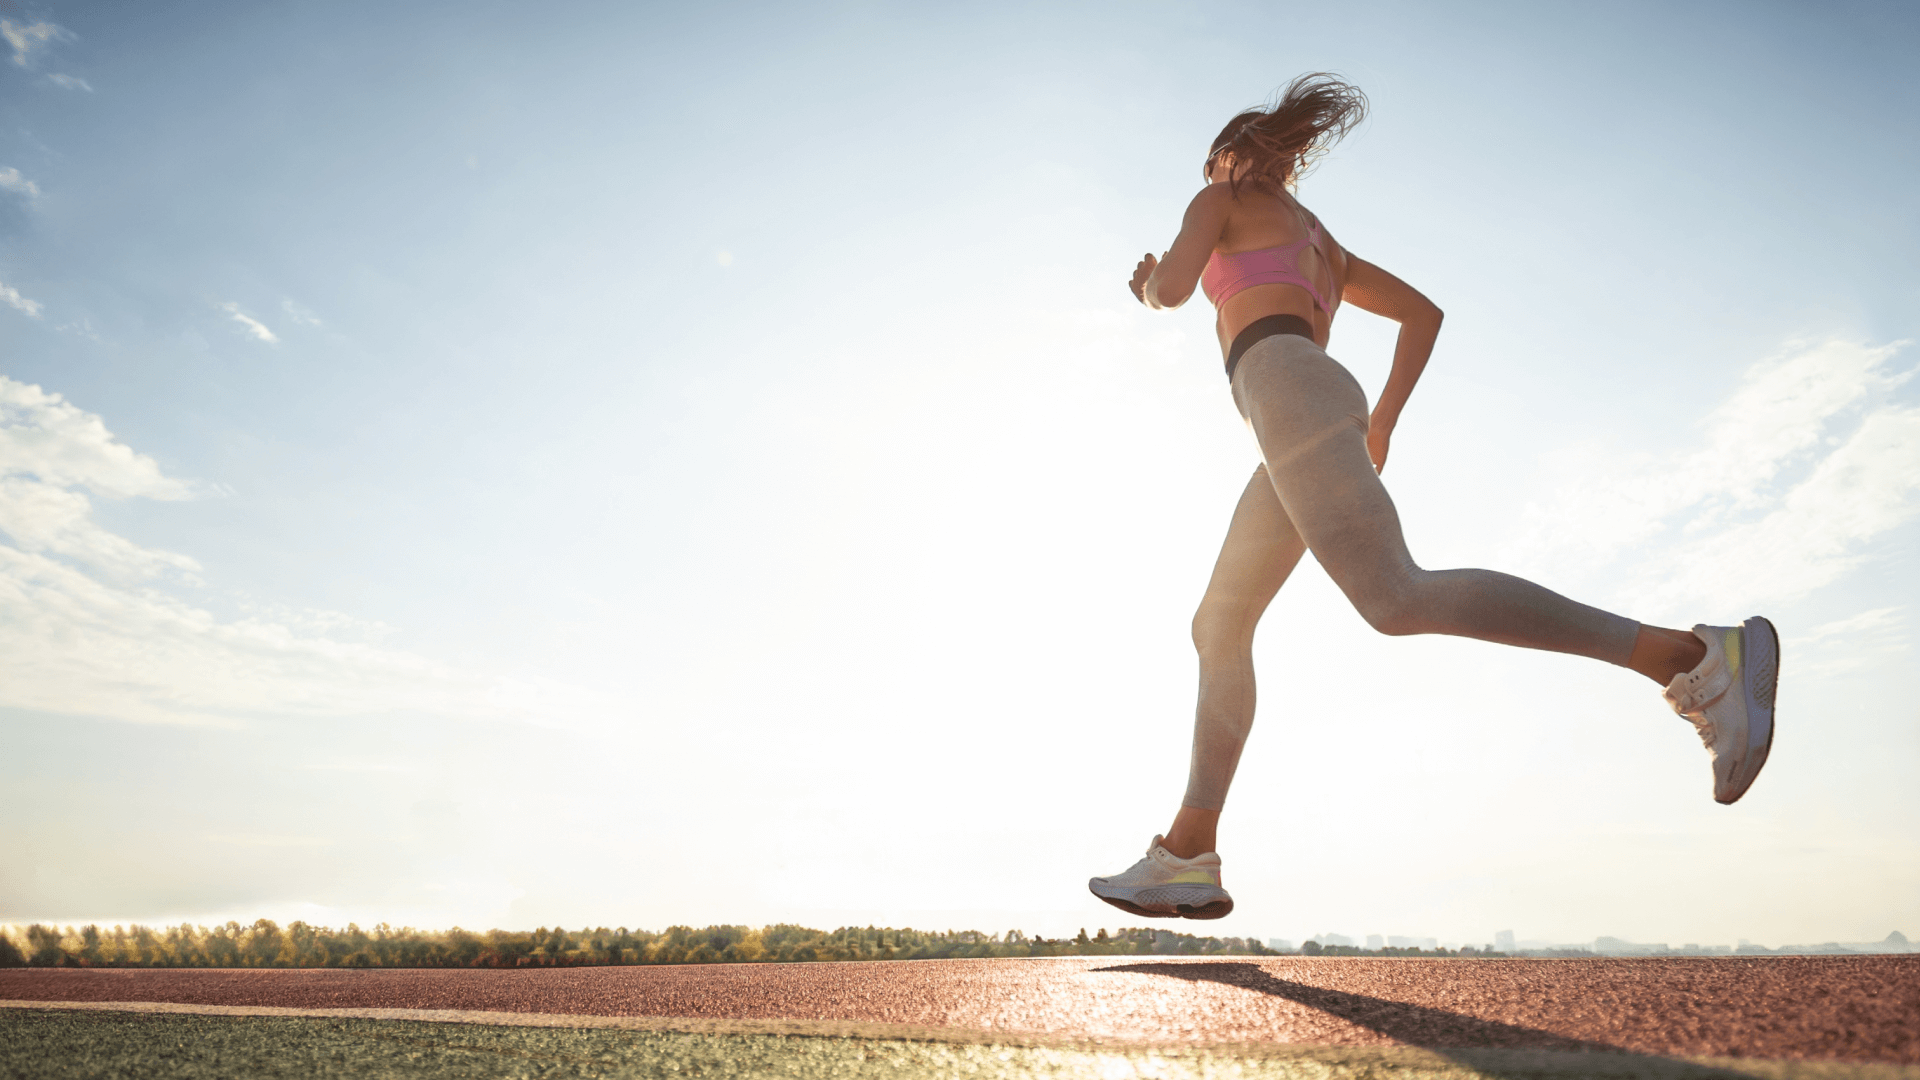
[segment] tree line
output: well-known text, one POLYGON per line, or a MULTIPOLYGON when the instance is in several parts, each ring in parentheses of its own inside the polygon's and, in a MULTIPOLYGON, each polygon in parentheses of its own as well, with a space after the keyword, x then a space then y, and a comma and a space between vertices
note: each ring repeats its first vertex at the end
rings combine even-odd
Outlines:
POLYGON ((660 933, 631 929, 541 927, 531 931, 423 931, 380 924, 367 931, 351 923, 342 931, 296 921, 285 927, 263 918, 246 927, 236 922, 210 927, 183 924, 165 928, 31 925, 21 929, 0 927, 0 967, 295 968, 500 968, 666 964, 858 961, 1065 956, 1192 955, 1275 955, 1254 938, 1204 937, 1141 927, 1052 940, 1013 930, 991 936, 977 931, 926 932, 911 929, 844 927, 829 932, 784 923, 758 928, 737 925, 673 926, 660 933))

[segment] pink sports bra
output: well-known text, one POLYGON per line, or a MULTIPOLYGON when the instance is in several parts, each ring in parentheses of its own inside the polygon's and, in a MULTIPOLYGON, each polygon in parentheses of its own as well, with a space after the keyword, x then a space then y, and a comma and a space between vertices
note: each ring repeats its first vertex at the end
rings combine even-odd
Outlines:
POLYGON ((1323 263, 1328 262, 1320 249, 1321 229, 1316 218, 1304 239, 1280 246, 1229 254, 1216 251, 1212 254, 1202 274, 1201 285, 1209 300, 1217 307, 1236 294, 1252 286, 1267 284, 1291 284, 1306 289, 1317 309, 1324 312, 1330 309, 1314 283, 1297 268, 1300 254, 1310 246, 1320 255, 1323 263))

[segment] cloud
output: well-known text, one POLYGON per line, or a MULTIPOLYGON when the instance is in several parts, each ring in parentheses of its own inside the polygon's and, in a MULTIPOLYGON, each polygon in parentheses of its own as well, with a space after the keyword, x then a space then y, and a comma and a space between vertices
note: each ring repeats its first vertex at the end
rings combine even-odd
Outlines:
POLYGON ((59 73, 49 74, 48 79, 56 85, 69 90, 79 90, 91 93, 93 89, 86 79, 59 73))
POLYGON ((141 581, 172 570, 192 574, 199 566, 186 556, 145 549, 98 527, 91 519, 91 503, 85 491, 116 498, 141 497, 162 500, 194 498, 199 489, 163 475, 155 462, 114 439, 97 416, 78 409, 55 394, 0 376, 0 532, 10 536, 22 552, 58 556, 78 562, 119 581, 141 581))
POLYGON ((277 344, 279 339, 271 330, 256 320, 243 313, 237 303, 229 302, 221 306, 232 319, 242 325, 251 336, 264 343, 277 344))
POLYGON ((43 304, 22 296, 18 290, 0 281, 0 303, 4 303, 34 318, 39 318, 43 304))
POLYGON ((1899 607, 1882 607, 1861 612, 1849 617, 1822 624, 1803 634, 1787 634, 1786 648, 1810 657, 1803 670, 1812 675, 1822 677, 1863 670, 1890 663, 1902 667, 1910 645, 1903 609, 1899 607))
POLYGON ((272 608, 226 619, 175 594, 181 588, 204 587, 201 564, 187 555, 148 548, 104 528, 93 517, 93 497, 182 501, 209 494, 216 489, 166 475, 154 460, 117 440, 99 417, 35 386, 0 377, 0 538, 0 598, 0 706, 145 723, 233 726, 265 719, 410 714, 508 721, 581 723, 612 714, 602 698, 564 685, 460 669, 375 643, 390 630, 337 613, 272 608))
POLYGON ((166 500, 194 498, 202 490, 194 485, 164 476, 152 458, 135 452, 110 434, 100 417, 77 408, 56 394, 0 376, 0 478, 29 477, 61 488, 84 487, 110 497, 139 497, 166 500))
POLYGON ((199 570, 197 562, 183 555, 143 548, 103 529, 92 520, 92 502, 84 493, 60 488, 32 478, 0 478, 0 532, 9 536, 23 553, 53 553, 85 565, 107 578, 130 582, 148 579, 170 570, 190 575, 199 570))
POLYGON ((51 22, 41 21, 29 24, 16 24, 10 20, 0 19, 0 35, 14 50, 13 63, 23 67, 30 66, 29 59, 32 53, 46 46, 49 42, 70 36, 69 32, 51 22))
POLYGON ((1868 415, 1856 431, 1822 456, 1809 476, 1766 501, 1759 516, 1741 518, 1729 513, 1703 512, 1658 579, 1703 597, 1793 599, 1814 591, 1867 561, 1869 543, 1914 517, 1920 480, 1920 409, 1887 406, 1868 415))
POLYGON ((29 201, 37 199, 41 194, 36 184, 22 175, 16 167, 0 168, 0 190, 24 197, 29 201))
POLYGON ((1528 520, 1512 551, 1522 561, 1551 562, 1559 575, 1598 571, 1624 583, 1626 597, 1667 610, 1690 604, 1731 610, 1796 599, 1834 582, 1873 558, 1872 543, 1920 514, 1920 409, 1892 400, 1893 392, 1913 375, 1888 366, 1904 342, 1876 347, 1836 340, 1799 345, 1754 366, 1699 425, 1696 445, 1672 453, 1621 458, 1596 448, 1560 455, 1545 467, 1545 482, 1558 496, 1529 507, 1528 520))
POLYGON ((311 310, 291 299, 284 299, 281 306, 283 311, 295 325, 308 326, 317 326, 322 325, 322 320, 311 310))
POLYGON ((261 721, 362 716, 429 715, 470 719, 548 723, 609 713, 596 697, 562 685, 512 679, 450 667, 404 651, 306 633, 281 623, 261 618, 225 619, 158 589, 129 587, 44 555, 0 544, 0 705, 140 723, 235 727, 261 721))
POLYGON ((1826 623, 1802 635, 1800 640, 1810 643, 1833 639, 1854 641, 1864 636, 1877 636, 1897 634, 1902 626, 1901 607, 1885 607, 1865 611, 1846 618, 1826 623))

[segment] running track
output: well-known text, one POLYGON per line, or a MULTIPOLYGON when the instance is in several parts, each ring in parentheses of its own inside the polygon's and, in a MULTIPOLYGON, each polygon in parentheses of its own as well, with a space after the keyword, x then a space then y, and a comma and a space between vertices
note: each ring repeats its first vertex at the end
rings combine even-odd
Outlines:
POLYGON ((1920 1064, 1920 956, 1670 959, 1089 958, 489 970, 0 970, 0 1002, 154 1003, 194 1006, 262 1006, 304 1010, 449 1010, 540 1015, 498 1019, 565 1027, 570 1016, 597 1027, 612 1018, 674 1018, 651 1026, 751 1022, 847 1026, 875 1036, 911 1031, 972 1041, 987 1037, 1147 1045, 1280 1044, 1613 1051, 1640 1054, 1920 1064))

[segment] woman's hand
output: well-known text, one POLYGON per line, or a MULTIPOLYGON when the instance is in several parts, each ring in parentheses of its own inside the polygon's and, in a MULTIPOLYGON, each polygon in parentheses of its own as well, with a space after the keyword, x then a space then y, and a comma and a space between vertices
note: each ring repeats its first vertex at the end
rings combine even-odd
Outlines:
POLYGON ((1383 471, 1388 454, 1392 428, 1392 422, 1388 421, 1376 414, 1370 420, 1366 441, 1369 455, 1377 473, 1383 471))
POLYGON ((1378 472, 1386 462, 1390 435, 1430 357, 1443 320, 1443 312, 1418 291, 1382 269, 1347 252, 1348 272, 1343 297, 1360 308, 1400 323, 1390 375, 1379 395, 1369 422, 1367 442, 1370 457, 1378 472))
POLYGON ((1148 280, 1160 262, 1152 254, 1148 252, 1138 264, 1130 282, 1130 288, 1136 299, 1145 304, 1144 288, 1148 280))

